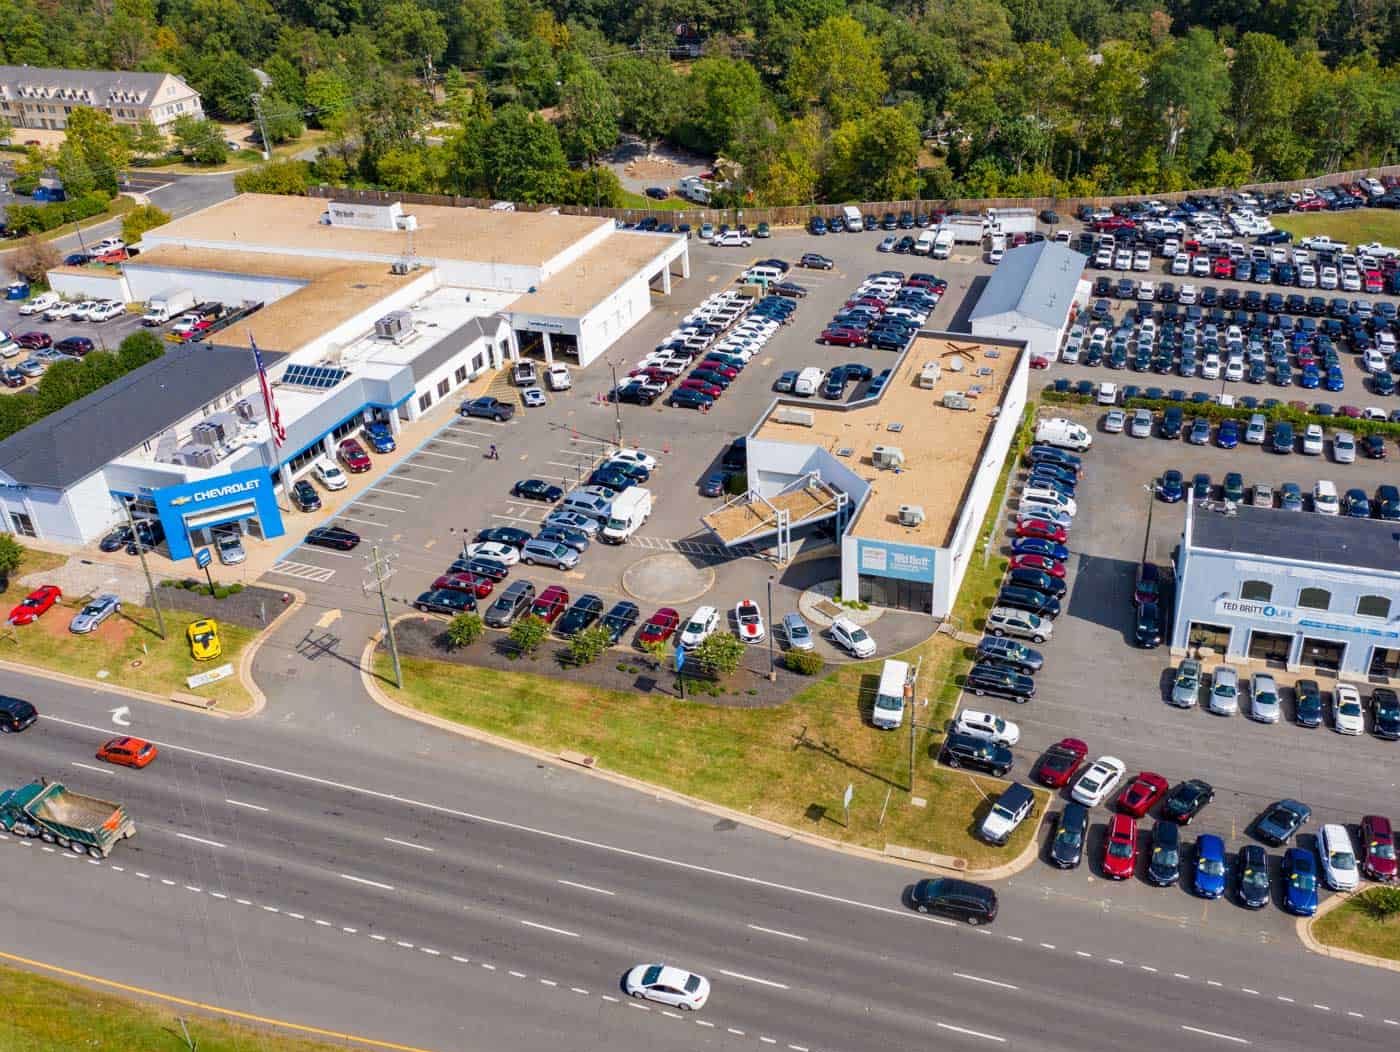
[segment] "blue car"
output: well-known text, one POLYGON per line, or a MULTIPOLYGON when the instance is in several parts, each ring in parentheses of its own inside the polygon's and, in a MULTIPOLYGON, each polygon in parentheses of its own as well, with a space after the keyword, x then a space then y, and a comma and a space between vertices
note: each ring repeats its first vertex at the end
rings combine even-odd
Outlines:
POLYGON ((1195 864, 1193 886, 1195 893, 1203 898, 1214 899, 1223 896, 1226 884, 1225 846, 1222 838, 1213 834, 1202 834, 1197 837, 1195 851, 1195 864))
POLYGON ((1256 821, 1255 832, 1257 838, 1273 846, 1282 846, 1311 818, 1311 810, 1309 806, 1293 799, 1284 799, 1277 802, 1256 821))
POLYGON ((392 452, 397 448, 390 428, 387 423, 377 421, 364 425, 364 438, 372 447, 376 453, 382 454, 392 452))
POLYGON ((1311 390, 1320 387, 1321 379, 1319 372, 1315 366, 1307 366, 1301 370, 1298 383, 1301 388, 1311 390))
POLYGON ((1174 469, 1168 469, 1160 478, 1157 491, 1159 498, 1163 501, 1169 503, 1176 503, 1184 499, 1185 493, 1184 480, 1181 471, 1174 469))
POLYGON ((1012 544, 1013 553, 1017 555, 1026 554, 1039 555, 1060 562, 1066 562, 1070 556, 1069 550, 1065 545, 1039 538, 1027 537, 1015 538, 1012 544))
POLYGON ((1324 383, 1325 389, 1330 392, 1340 392, 1344 390, 1345 384, 1344 378, 1340 367, 1328 368, 1324 383))
POLYGON ((1220 423, 1217 433, 1217 445, 1224 449, 1233 449, 1237 447, 1239 442, 1239 422, 1234 419, 1226 419, 1220 423))
POLYGON ((707 497, 718 497, 723 495, 728 475, 728 472, 716 472, 706 477, 702 482, 700 488, 701 495, 707 497))
POLYGON ((1287 911, 1299 916, 1314 916, 1318 905, 1317 864, 1313 853, 1301 848, 1293 847, 1285 852, 1282 861, 1281 873, 1284 889, 1284 906, 1287 911))

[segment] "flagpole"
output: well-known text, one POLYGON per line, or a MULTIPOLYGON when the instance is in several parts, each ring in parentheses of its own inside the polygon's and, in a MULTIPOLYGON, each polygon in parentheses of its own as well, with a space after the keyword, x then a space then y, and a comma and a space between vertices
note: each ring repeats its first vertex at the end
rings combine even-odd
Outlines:
MULTIPOLYGON (((281 424, 280 417, 260 352, 250 328, 249 335, 250 348, 254 357, 272 447, 269 451, 267 441, 258 443, 264 470, 268 472, 270 481, 275 474, 274 491, 280 480, 280 458, 277 453, 285 440, 286 433, 281 424), (269 452, 272 458, 269 464, 269 452)), ((283 486, 284 492, 278 507, 284 511, 290 511, 290 495, 283 486)))

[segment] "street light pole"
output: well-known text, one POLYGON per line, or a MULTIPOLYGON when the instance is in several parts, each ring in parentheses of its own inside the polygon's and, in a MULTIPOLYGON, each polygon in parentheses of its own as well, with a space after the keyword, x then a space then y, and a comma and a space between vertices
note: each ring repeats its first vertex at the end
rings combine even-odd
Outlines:
POLYGON ((147 583, 151 604, 157 616, 158 634, 162 640, 166 640, 166 629, 157 594, 149 568, 147 560, 145 547, 131 512, 131 501, 128 497, 122 501, 123 506, 126 513, 130 530, 147 583))
POLYGON ((769 676, 770 682, 776 682, 776 672, 774 646, 775 623, 773 619, 773 589, 774 575, 769 574, 767 584, 768 647, 769 655, 769 676))
POLYGON ((623 433, 620 409, 621 403, 617 393, 618 389, 617 369, 615 361, 611 358, 607 361, 611 371, 613 386, 613 399, 615 411, 615 434, 617 446, 620 450, 623 446, 623 433))

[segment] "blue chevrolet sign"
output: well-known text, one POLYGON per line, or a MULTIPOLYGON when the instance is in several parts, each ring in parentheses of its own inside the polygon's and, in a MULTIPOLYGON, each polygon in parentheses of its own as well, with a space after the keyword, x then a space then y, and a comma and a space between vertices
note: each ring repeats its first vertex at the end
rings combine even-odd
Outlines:
POLYGON ((204 529, 224 523, 256 518, 263 536, 268 539, 282 536, 285 532, 271 477, 266 469, 254 469, 195 482, 152 490, 151 496, 165 531, 171 558, 177 560, 193 557, 190 533, 195 529, 204 529))

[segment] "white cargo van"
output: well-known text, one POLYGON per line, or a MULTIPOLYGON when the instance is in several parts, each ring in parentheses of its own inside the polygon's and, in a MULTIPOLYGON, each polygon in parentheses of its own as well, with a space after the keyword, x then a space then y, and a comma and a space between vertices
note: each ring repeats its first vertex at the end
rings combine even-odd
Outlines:
POLYGON ((876 728, 893 729, 900 727, 904 719, 905 689, 909 674, 909 666, 907 662, 891 659, 884 662, 873 707, 872 722, 876 728))
POLYGON ((955 241, 955 235, 951 229, 944 227, 939 227, 935 234, 930 255, 935 259, 946 259, 950 257, 955 241))
POLYGON ((162 325, 195 306, 196 300, 192 291, 187 289, 173 289, 151 296, 147 302, 147 310, 140 320, 142 324, 149 327, 154 327, 162 325))
POLYGON ((843 206, 842 212, 846 225, 847 231, 862 231, 864 228, 864 222, 862 214, 858 208, 852 205, 843 206))
POLYGON ((1035 442, 1077 451, 1087 450, 1092 444, 1092 436, 1086 428, 1066 418, 1050 418, 1039 423, 1035 433, 1035 442))
POLYGON ((937 235, 933 229, 925 229, 919 235, 912 249, 912 253, 916 255, 931 255, 937 235))
POLYGON ((598 537, 606 543, 619 544, 623 543, 646 522, 652 509, 652 492, 646 488, 634 486, 622 492, 612 502, 610 514, 598 537))
POLYGON ((811 396, 816 394, 824 379, 825 375, 824 371, 816 367, 806 367, 799 373, 793 387, 793 393, 800 396, 811 396))

